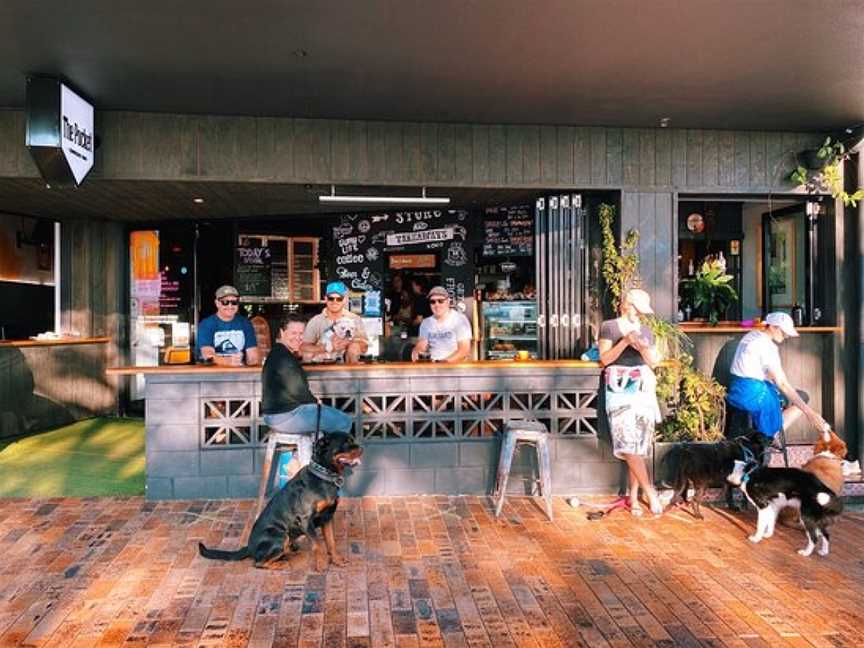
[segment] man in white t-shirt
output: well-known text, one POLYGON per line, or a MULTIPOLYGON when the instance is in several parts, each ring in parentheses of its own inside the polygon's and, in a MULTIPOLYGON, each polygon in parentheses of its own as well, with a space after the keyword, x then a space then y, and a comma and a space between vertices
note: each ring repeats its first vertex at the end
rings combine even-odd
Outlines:
POLYGON ((411 352, 412 361, 417 361, 422 354, 428 353, 433 361, 455 363, 463 361, 469 358, 471 351, 472 332, 470 323, 462 313, 450 308, 450 301, 448 291, 443 286, 435 286, 429 292, 427 296, 433 315, 424 319, 419 327, 419 339, 411 352))
POLYGON ((786 429, 803 414, 818 431, 823 432, 829 427, 825 420, 809 406, 789 382, 782 368, 778 346, 787 338, 799 336, 789 315, 782 312, 774 312, 767 315, 764 321, 766 325, 765 329, 752 331, 743 337, 738 346, 730 370, 732 375, 727 400, 730 405, 750 414, 757 431, 772 439, 782 429, 786 429))

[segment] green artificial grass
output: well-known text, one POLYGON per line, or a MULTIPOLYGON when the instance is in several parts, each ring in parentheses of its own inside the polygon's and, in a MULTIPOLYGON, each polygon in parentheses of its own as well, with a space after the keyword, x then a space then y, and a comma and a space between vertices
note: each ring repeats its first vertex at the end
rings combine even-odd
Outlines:
POLYGON ((0 443, 0 497, 24 497, 28 498, 143 495, 145 480, 145 437, 143 420, 98 418, 82 421, 51 431, 11 441, 0 443))

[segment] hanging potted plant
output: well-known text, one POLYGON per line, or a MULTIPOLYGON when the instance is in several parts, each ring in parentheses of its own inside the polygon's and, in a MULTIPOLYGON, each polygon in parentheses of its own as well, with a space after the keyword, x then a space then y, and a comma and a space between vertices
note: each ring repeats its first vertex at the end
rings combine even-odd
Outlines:
POLYGON ((819 149, 808 149, 801 152, 796 156, 799 165, 790 173, 790 180, 810 194, 830 193, 833 198, 842 200, 844 205, 855 207, 860 200, 864 199, 864 189, 859 189, 851 194, 845 191, 842 172, 842 165, 850 156, 842 142, 833 140, 828 136, 819 149))
POLYGON ((737 293, 730 284, 733 277, 726 273, 726 268, 724 263, 718 259, 707 259, 702 264, 693 279, 686 279, 682 281, 682 295, 684 299, 693 309, 696 314, 707 318, 712 326, 717 324, 720 319, 724 318, 727 309, 737 301, 738 297, 737 293))

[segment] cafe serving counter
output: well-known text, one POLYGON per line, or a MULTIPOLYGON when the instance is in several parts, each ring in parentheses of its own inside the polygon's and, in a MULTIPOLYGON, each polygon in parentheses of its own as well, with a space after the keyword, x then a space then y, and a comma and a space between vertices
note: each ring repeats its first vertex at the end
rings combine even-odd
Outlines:
MULTIPOLYGON (((488 493, 493 484, 499 448, 497 433, 509 419, 537 418, 551 430, 553 489, 557 494, 582 491, 611 492, 618 488, 621 463, 613 459, 608 443, 598 439, 598 393, 600 370, 598 363, 577 361, 500 361, 456 364, 412 363, 307 366, 311 389, 322 401, 351 415, 365 451, 363 463, 345 482, 347 495, 431 493, 488 493)), ((260 367, 233 367, 197 366, 127 367, 108 370, 110 375, 144 374, 146 382, 146 413, 147 497, 151 499, 253 497, 257 494, 267 430, 260 416, 260 367)), ((515 457, 511 483, 515 493, 532 489, 533 459, 523 452, 515 457)))
MULTIPOLYGON (((345 481, 347 495, 448 494, 487 494, 493 486, 499 448, 499 433, 508 420, 534 418, 544 422, 550 431, 554 493, 616 492, 622 479, 622 463, 612 457, 599 401, 600 367, 595 362, 567 361, 491 361, 456 364, 404 363, 306 366, 312 390, 323 402, 349 414, 365 450, 363 464, 345 481)), ((115 368, 108 371, 110 375, 144 374, 146 382, 146 417, 147 497, 151 499, 252 497, 257 494, 267 430, 259 414, 261 392, 260 367, 225 368, 208 365, 115 368)), ((811 404, 843 433, 842 331, 834 327, 801 328, 802 335, 781 344, 781 359, 792 384, 808 392, 811 404)), ((684 326, 693 344, 694 365, 725 384, 738 340, 751 329, 734 326, 684 326)), ((510 486, 514 492, 528 492, 533 488, 534 460, 527 452, 516 455, 510 486)), ((790 443, 807 442, 811 437, 805 422, 799 422, 787 436, 790 443)))
POLYGON ((109 337, 65 337, 56 339, 0 340, 0 438, 42 431, 94 416, 117 414, 117 392, 114 380, 106 380, 105 371, 114 348, 109 337))

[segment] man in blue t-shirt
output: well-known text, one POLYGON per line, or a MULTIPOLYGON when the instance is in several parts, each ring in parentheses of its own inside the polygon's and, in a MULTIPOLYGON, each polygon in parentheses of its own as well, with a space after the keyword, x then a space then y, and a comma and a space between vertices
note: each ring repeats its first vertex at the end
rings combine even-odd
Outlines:
POLYGON ((212 362, 217 365, 230 366, 239 366, 243 364, 245 354, 245 364, 252 366, 260 364, 260 358, 255 331, 250 321, 245 317, 237 314, 239 306, 239 293, 233 286, 223 285, 217 289, 215 303, 217 312, 201 321, 198 326, 196 345, 196 355, 199 359, 212 362))

